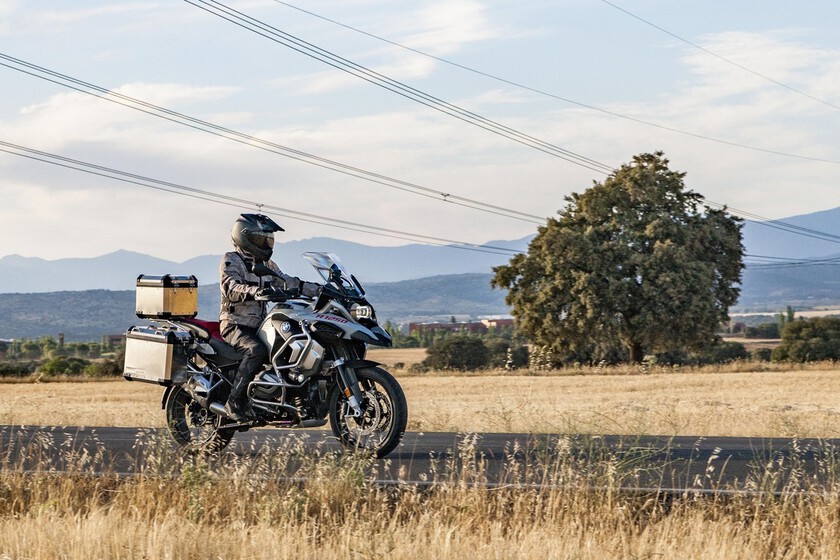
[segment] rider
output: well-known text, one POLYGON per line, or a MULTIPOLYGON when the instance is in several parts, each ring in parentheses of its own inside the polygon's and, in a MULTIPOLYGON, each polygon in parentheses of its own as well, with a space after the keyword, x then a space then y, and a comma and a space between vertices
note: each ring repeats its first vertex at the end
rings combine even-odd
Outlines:
POLYGON ((270 258, 273 252, 274 232, 285 231, 269 217, 259 214, 241 214, 234 224, 231 234, 235 251, 225 253, 220 264, 220 283, 221 295, 220 328, 223 338, 245 356, 236 373, 225 411, 232 420, 239 422, 247 420, 244 409, 246 388, 261 368, 268 360, 268 350, 258 337, 258 328, 266 314, 266 303, 254 298, 268 295, 278 289, 296 292, 308 297, 316 297, 321 289, 319 284, 307 282, 281 272, 279 268, 270 258), (279 276, 268 275, 260 276, 252 271, 255 264, 264 264, 279 276))

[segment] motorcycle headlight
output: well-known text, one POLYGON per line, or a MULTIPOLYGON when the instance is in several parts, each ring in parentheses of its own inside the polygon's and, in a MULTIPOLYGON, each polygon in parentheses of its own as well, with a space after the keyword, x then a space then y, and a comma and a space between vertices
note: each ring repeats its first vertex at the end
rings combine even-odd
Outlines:
POLYGON ((350 312, 353 318, 357 320, 366 319, 373 319, 373 308, 368 305, 352 304, 354 305, 350 308, 350 312))

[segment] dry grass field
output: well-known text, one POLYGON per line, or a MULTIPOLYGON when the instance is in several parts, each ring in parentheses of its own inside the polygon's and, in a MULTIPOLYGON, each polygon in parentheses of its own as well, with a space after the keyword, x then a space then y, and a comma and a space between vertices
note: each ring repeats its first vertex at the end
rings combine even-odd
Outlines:
POLYGON ((106 559, 370 559, 425 560, 487 558, 500 559, 676 559, 741 560, 826 559, 840 557, 840 483, 834 481, 828 489, 812 489, 800 476, 781 497, 767 496, 699 497, 687 489, 684 496, 665 501, 651 493, 625 493, 619 488, 634 476, 619 457, 582 455, 560 442, 556 447, 539 451, 531 463, 543 468, 519 469, 509 462, 508 486, 490 489, 468 484, 482 481, 482 465, 476 459, 468 436, 431 478, 439 484, 424 492, 410 486, 382 488, 365 474, 372 465, 361 457, 318 456, 298 449, 294 443, 268 452, 229 457, 210 463, 201 458, 173 454, 166 445, 152 445, 147 458, 148 470, 132 478, 93 475, 91 457, 79 456, 77 475, 55 475, 46 470, 25 473, 0 459, 0 559, 75 560, 106 559), (300 463, 293 482, 284 476, 287 465, 300 463), (456 474, 445 467, 451 462, 465 467, 456 474))
MULTIPOLYGON (((203 458, 175 454, 164 444, 150 446, 149 471, 130 479, 93 475, 94 457, 79 457, 79 475, 59 476, 46 471, 25 473, 0 457, 0 560, 179 559, 467 559, 680 559, 739 560, 840 558, 840 463, 833 456, 824 462, 830 487, 813 489, 803 477, 792 479, 785 495, 700 498, 690 492, 672 502, 619 490, 634 475, 617 456, 575 453, 562 443, 533 457, 543 488, 517 486, 534 481, 536 469, 523 470, 510 463, 509 487, 486 489, 466 484, 482 480, 482 464, 475 460, 468 435, 462 443, 431 477, 440 483, 432 490, 376 487, 364 474, 371 466, 364 458, 319 456, 290 447, 209 463, 203 458), (291 461, 304 481, 291 482, 283 476, 291 461), (455 474, 448 462, 465 467, 455 474)), ((840 437, 840 372, 827 363, 812 369, 749 372, 739 365, 722 370, 677 371, 656 369, 643 375, 633 368, 509 374, 499 371, 461 376, 438 372, 420 375, 395 370, 408 395, 411 430, 488 431, 840 437)), ((0 424, 162 426, 161 387, 118 380, 81 383, 0 383, 0 424)), ((418 355, 393 353, 375 357, 387 365, 414 363, 418 355)), ((770 474, 758 473, 751 483, 761 488, 770 474)))
MULTIPOLYGON (((818 369, 751 371, 657 371, 640 375, 637 370, 572 370, 564 372, 506 375, 501 370, 461 376, 443 372, 410 375, 406 370, 394 370, 406 392, 409 406, 409 430, 419 431, 630 434, 811 437, 840 438, 840 372, 825 363, 818 369)), ((163 427, 165 421, 159 404, 163 389, 155 385, 116 380, 90 382, 8 383, 0 384, 0 424, 163 427)), ((400 354, 398 358, 378 357, 386 365, 413 363, 400 354)))

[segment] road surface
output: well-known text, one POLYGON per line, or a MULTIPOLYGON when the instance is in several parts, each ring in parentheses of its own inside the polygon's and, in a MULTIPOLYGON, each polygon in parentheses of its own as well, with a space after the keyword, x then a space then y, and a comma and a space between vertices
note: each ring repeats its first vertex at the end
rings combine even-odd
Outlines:
MULTIPOLYGON (((538 486, 554 479, 542 476, 544 466, 563 461, 582 468, 609 465, 625 488, 645 491, 660 490, 666 492, 756 490, 775 492, 802 487, 789 484, 791 477, 812 481, 816 486, 834 484, 838 469, 837 451, 840 440, 798 440, 774 438, 545 435, 494 433, 471 434, 407 432, 401 445, 389 456, 369 466, 371 479, 384 484, 401 482, 432 486, 436 481, 458 479, 467 468, 470 482, 491 486, 517 484, 538 486)), ((111 473, 124 476, 150 472, 161 457, 179 457, 178 452, 165 430, 116 427, 25 427, 0 425, 0 468, 25 471, 50 469, 55 472, 111 473)), ((296 456, 335 456, 342 448, 328 431, 260 429, 237 434, 222 455, 222 460, 256 456, 261 453, 288 453, 294 447, 296 456)), ((286 466, 288 477, 298 476, 294 468, 301 463, 292 461, 286 466)))

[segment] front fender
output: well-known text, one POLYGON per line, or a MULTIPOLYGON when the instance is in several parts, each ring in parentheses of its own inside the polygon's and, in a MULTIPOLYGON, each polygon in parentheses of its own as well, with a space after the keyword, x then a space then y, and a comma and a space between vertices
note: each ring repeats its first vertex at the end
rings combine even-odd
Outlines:
POLYGON ((380 363, 375 361, 364 359, 360 359, 358 360, 349 360, 345 362, 346 366, 354 370, 370 367, 375 367, 381 365, 380 363))
POLYGON ((173 384, 166 387, 162 397, 161 404, 161 409, 165 409, 169 396, 174 388, 173 384))

